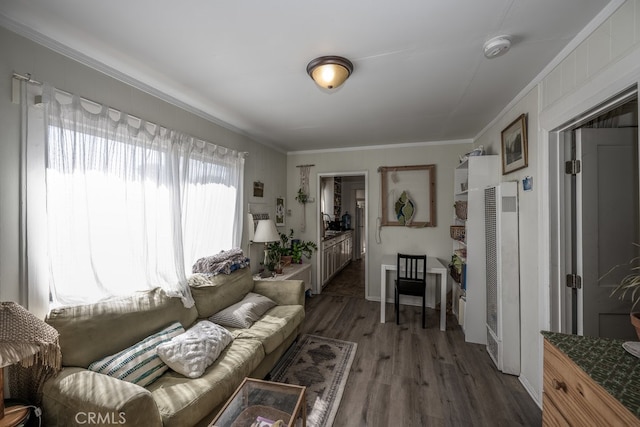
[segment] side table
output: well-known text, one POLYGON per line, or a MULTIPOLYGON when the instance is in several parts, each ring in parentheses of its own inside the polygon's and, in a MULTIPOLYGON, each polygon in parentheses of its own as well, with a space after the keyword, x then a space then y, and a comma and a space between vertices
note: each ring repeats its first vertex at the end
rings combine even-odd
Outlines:
POLYGON ((273 277, 267 278, 260 278, 259 275, 254 277, 256 281, 257 280, 265 280, 269 281, 284 280, 303 280, 305 287, 305 291, 309 291, 312 289, 311 276, 312 278, 311 269, 311 264, 307 263, 301 264, 292 264, 284 268, 282 274, 277 274, 273 277))

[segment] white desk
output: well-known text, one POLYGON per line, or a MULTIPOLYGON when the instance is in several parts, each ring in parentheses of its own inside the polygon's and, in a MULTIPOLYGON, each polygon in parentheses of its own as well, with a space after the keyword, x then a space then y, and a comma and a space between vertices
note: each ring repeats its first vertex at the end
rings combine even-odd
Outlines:
MULTIPOLYGON (((447 285, 448 269, 435 257, 428 256, 427 259, 427 274, 437 274, 440 278, 440 285, 441 291, 440 302, 441 306, 440 311, 440 331, 446 331, 446 303, 447 285)), ((386 319, 386 281, 387 271, 397 271, 397 254, 391 254, 382 256, 381 269, 381 295, 380 299, 381 307, 381 323, 385 323, 386 319)))

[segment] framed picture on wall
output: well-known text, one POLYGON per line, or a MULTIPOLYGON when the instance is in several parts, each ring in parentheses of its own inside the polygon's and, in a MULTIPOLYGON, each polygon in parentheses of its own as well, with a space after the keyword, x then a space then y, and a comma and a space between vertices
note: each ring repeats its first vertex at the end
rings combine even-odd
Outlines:
POLYGON ((526 114, 522 114, 501 132, 502 150, 502 174, 505 175, 528 166, 528 155, 526 114))
POLYGON ((285 201, 284 197, 276 197, 275 216, 275 225, 278 226, 284 226, 285 224, 285 201))
POLYGON ((263 183, 259 181, 255 181, 253 184, 253 196, 256 197, 263 197, 264 191, 264 183, 263 183))
POLYGON ((436 185, 435 164, 424 165, 381 167, 377 168, 381 176, 382 210, 381 226, 403 226, 420 228, 436 226, 436 185))

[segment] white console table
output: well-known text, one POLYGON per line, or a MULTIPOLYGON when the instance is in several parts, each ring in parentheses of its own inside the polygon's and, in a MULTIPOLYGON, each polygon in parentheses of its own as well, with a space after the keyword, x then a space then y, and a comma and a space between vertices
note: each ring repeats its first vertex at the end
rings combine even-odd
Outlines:
POLYGON ((265 280, 269 281, 282 280, 300 280, 304 281, 305 291, 309 291, 312 287, 311 278, 312 277, 311 270, 311 263, 304 263, 302 264, 292 264, 284 268, 282 274, 276 274, 272 277, 262 278, 258 275, 254 277, 257 280, 265 280))
MULTIPOLYGON (((440 278, 440 287, 441 291, 440 302, 441 306, 440 311, 440 331, 446 331, 446 303, 447 285, 448 269, 435 257, 428 256, 426 269, 428 274, 437 274, 440 278)), ((387 271, 397 271, 397 255, 390 254, 382 256, 381 269, 381 296, 380 300, 381 308, 381 315, 380 319, 381 323, 385 323, 386 319, 386 281, 387 271)))

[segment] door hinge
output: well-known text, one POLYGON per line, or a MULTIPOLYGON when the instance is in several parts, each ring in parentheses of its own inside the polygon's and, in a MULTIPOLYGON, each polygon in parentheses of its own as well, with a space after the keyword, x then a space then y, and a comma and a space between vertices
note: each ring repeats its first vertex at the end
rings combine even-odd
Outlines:
POLYGON ((580 276, 576 274, 567 274, 566 277, 566 286, 570 288, 577 289, 581 289, 582 285, 582 280, 580 276))
POLYGON ((565 172, 566 174, 575 175, 581 172, 581 164, 580 160, 570 160, 566 162, 565 163, 565 172))

